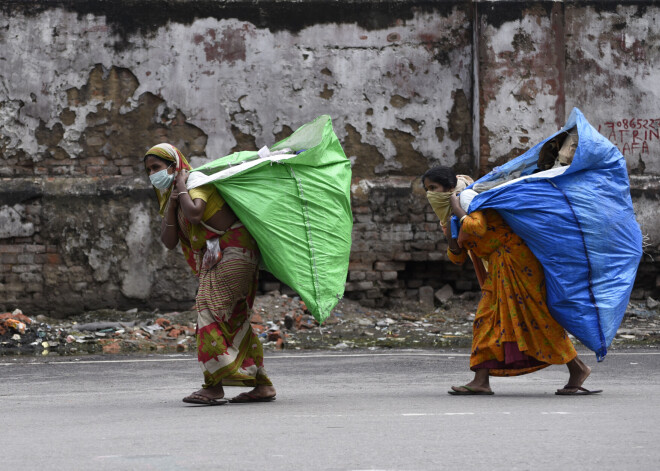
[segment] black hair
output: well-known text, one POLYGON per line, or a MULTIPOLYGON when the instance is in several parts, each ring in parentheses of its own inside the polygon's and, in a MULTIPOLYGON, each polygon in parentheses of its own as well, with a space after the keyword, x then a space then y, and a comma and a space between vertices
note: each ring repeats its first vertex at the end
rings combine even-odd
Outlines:
POLYGON ((428 170, 423 174, 421 178, 422 184, 424 184, 424 180, 428 178, 430 180, 442 186, 446 189, 452 189, 456 187, 457 183, 457 179, 456 174, 452 168, 444 166, 437 166, 428 170))

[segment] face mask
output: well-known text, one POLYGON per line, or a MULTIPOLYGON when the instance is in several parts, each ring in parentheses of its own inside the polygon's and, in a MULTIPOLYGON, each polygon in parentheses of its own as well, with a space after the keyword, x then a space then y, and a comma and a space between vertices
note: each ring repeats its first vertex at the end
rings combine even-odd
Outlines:
POLYGON ((446 225, 448 220, 451 215, 450 196, 453 193, 449 192, 443 192, 427 191, 426 195, 429 202, 432 208, 436 214, 439 218, 442 225, 446 225))
POLYGON ((164 169, 149 176, 151 182, 154 187, 160 190, 164 190, 170 187, 174 179, 174 174, 168 174, 168 169, 164 169))

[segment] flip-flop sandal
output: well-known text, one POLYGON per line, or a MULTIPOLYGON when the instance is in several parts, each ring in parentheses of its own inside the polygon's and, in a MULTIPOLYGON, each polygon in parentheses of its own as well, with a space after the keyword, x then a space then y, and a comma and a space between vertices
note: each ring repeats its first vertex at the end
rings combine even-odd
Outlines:
POLYGON ((185 403, 210 406, 223 405, 229 402, 227 399, 221 398, 215 399, 206 397, 200 394, 193 393, 182 400, 185 403))
POLYGON ((581 387, 574 387, 567 385, 560 389, 555 392, 556 395, 565 395, 569 396, 578 395, 590 395, 597 394, 603 392, 603 390, 589 390, 585 388, 581 387), (565 391, 568 389, 575 390, 573 391, 565 391))
POLYGON ((248 392, 244 392, 235 397, 229 400, 232 403, 243 403, 266 402, 271 402, 275 400, 277 396, 263 397, 257 396, 253 394, 248 392))
POLYGON ((464 385, 465 386, 460 386, 458 387, 463 388, 466 390, 464 391, 449 390, 448 393, 451 395, 494 395, 494 391, 480 391, 464 385))

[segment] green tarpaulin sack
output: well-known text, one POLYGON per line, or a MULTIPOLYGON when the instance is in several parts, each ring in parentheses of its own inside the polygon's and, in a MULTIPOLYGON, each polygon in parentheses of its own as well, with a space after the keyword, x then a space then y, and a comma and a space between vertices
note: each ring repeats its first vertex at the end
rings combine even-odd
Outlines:
POLYGON ((321 323, 325 320, 344 293, 351 245, 352 215, 350 204, 351 167, 333 130, 330 116, 323 115, 299 128, 290 136, 269 149, 265 147, 258 151, 242 151, 223 157, 193 170, 186 185, 190 189, 209 183, 213 184, 258 243, 261 253, 263 267, 298 293, 314 317, 321 323))

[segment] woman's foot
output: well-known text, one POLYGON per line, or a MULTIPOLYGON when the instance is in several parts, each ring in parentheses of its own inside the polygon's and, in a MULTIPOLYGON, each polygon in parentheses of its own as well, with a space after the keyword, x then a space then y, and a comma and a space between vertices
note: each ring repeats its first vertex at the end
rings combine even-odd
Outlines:
POLYGON ((451 390, 447 392, 451 395, 494 395, 494 392, 488 388, 480 388, 478 389, 465 384, 464 386, 451 386, 451 390))
POLYGON ((213 405, 226 403, 227 402, 224 398, 224 390, 222 384, 201 389, 184 398, 183 402, 189 403, 213 405))
POLYGON ((239 395, 231 399, 230 402, 235 403, 264 402, 269 402, 275 400, 276 394, 275 388, 271 385, 257 385, 253 390, 239 394, 239 395))
POLYGON ((451 386, 451 391, 448 391, 449 394, 456 395, 492 395, 493 393, 490 387, 489 380, 489 369, 477 369, 475 372, 475 376, 472 381, 463 386, 451 386))
POLYGON ((567 364, 569 371, 569 379, 567 384, 562 389, 558 389, 557 393, 561 395, 568 395, 575 394, 581 391, 587 391, 582 388, 583 384, 589 376, 591 372, 591 368, 585 364, 577 357, 576 357, 567 364))

